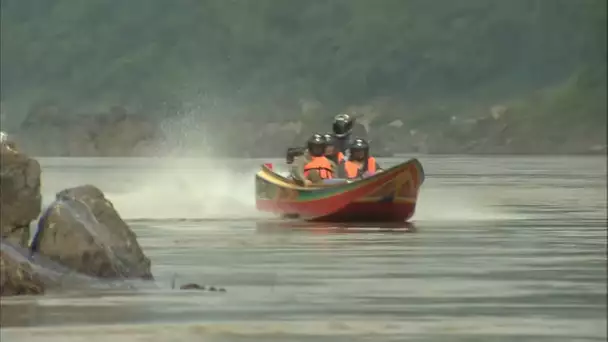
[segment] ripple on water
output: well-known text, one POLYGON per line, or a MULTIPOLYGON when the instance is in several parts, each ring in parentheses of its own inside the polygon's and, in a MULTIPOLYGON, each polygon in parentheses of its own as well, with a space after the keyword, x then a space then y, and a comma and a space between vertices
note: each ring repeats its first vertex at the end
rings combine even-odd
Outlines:
POLYGON ((301 320, 297 322, 281 321, 273 322, 239 321, 216 323, 196 324, 123 325, 58 328, 2 329, 2 339, 52 342, 57 341, 130 341, 195 341, 203 339, 205 341, 248 341, 252 338, 262 341, 317 341, 321 338, 333 341, 350 341, 354 338, 359 341, 403 341, 404 339, 418 341, 448 340, 453 341, 479 341, 496 340, 501 341, 526 339, 538 341, 600 341, 596 336, 601 322, 582 322, 575 320, 555 320, 548 325, 541 317, 524 321, 517 319, 503 319, 498 322, 481 316, 437 322, 384 320, 380 321, 351 319, 335 321, 330 318, 326 320, 301 320))
MULTIPOLYGON (((523 158, 431 158, 422 161, 428 174, 413 225, 408 227, 330 225, 290 223, 244 213, 233 219, 216 213, 189 211, 182 217, 183 208, 175 208, 189 199, 172 202, 169 197, 155 199, 148 209, 145 199, 154 195, 154 187, 148 186, 130 201, 129 193, 138 193, 140 184, 130 186, 133 176, 132 167, 123 170, 118 166, 97 170, 89 165, 86 173, 70 172, 85 178, 79 184, 103 178, 103 172, 114 172, 112 188, 121 193, 120 201, 138 206, 135 211, 124 211, 152 263, 159 288, 146 287, 135 293, 115 291, 76 292, 1 300, 2 341, 195 341, 447 341, 606 341, 606 195, 604 159, 523 158), (174 276, 178 285, 189 282, 225 287, 228 292, 172 291, 170 285, 174 276), (139 215, 151 211, 150 218, 139 215)), ((194 199, 212 201, 219 189, 209 192, 193 187, 194 199)), ((53 182, 67 181, 60 166, 49 171, 53 182)), ((179 170, 159 168, 165 180, 179 170)), ((158 195, 167 196, 170 186, 165 186, 158 195)), ((52 187, 62 188, 64 184, 52 183, 52 187)))

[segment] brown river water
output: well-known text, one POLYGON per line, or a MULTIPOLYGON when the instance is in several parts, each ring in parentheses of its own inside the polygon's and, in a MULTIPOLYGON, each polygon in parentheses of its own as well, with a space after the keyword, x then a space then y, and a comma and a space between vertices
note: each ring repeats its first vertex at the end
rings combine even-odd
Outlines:
MULTIPOLYGON (((58 189, 89 183, 101 188, 136 233, 145 253, 151 258, 156 284, 141 284, 137 291, 114 290, 74 291, 39 296, 2 299, 0 341, 113 341, 464 341, 606 341, 606 248, 607 186, 605 157, 457 157, 421 156, 427 178, 421 190, 417 211, 410 225, 324 225, 282 221, 254 210, 253 175, 262 160, 130 159, 42 158, 44 203, 49 203, 58 189), (171 290, 172 278, 178 286, 187 282, 224 287, 227 293, 171 290)), ((398 159, 386 159, 383 164, 396 164, 398 159)))

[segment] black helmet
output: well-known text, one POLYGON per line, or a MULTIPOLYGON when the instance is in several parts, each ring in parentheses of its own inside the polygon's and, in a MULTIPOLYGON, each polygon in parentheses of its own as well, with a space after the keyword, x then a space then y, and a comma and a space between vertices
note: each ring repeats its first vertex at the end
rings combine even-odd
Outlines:
POLYGON ((353 141, 350 145, 350 149, 353 150, 369 150, 369 145, 365 139, 358 138, 354 140, 353 141))
POLYGON ((349 159, 353 160, 357 160, 361 161, 367 159, 369 156, 369 145, 366 140, 359 138, 357 138, 351 143, 350 148, 350 155, 349 159), (354 153, 359 151, 363 151, 363 155, 360 157, 355 158, 354 153), (360 159, 363 158, 362 160, 360 159))
POLYGON ((335 143, 335 138, 334 134, 330 133, 326 133, 325 135, 324 133, 324 137, 326 141, 327 145, 334 145, 335 143))
POLYGON ((320 134, 316 133, 315 133, 308 139, 307 143, 307 147, 309 151, 309 153, 313 156, 323 156, 325 153, 325 149, 327 145, 327 142, 324 136, 320 134))
POLYGON ((364 139, 360 138, 355 138, 351 144, 350 149, 353 150, 360 150, 369 151, 369 146, 368 142, 364 139))
POLYGON ((334 121, 332 127, 333 133, 339 138, 347 137, 351 134, 354 124, 354 119, 347 114, 339 114, 335 116, 334 121))

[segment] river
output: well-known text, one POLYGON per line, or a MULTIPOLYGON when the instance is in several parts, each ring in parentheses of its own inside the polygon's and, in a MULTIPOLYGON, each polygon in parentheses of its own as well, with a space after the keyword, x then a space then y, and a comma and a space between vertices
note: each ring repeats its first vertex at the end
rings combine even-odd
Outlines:
MULTIPOLYGON (((87 183, 99 186, 136 233, 145 253, 150 257, 158 288, 145 287, 134 293, 117 291, 77 292, 2 299, 1 342, 20 341, 298 341, 606 341, 606 248, 607 186, 605 157, 473 157, 421 156, 427 178, 421 190, 417 211, 410 225, 335 225, 287 223, 257 212, 254 207, 253 174, 262 160, 220 161, 189 159, 109 159, 42 158, 44 203, 50 202, 56 190, 87 183), (188 282, 224 287, 227 293, 170 290, 173 277, 178 285, 188 282)), ((380 162, 393 165, 397 159, 387 159, 380 162)))

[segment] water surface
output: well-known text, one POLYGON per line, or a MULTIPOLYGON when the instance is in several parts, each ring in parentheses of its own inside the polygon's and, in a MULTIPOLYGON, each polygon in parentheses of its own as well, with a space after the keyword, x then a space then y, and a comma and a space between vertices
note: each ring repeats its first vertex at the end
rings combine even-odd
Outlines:
MULTIPOLYGON (((82 159, 42 158, 44 203, 50 202, 55 192, 66 187, 89 183, 100 186, 134 230, 146 254, 151 258, 158 287, 144 286, 136 293, 122 291, 70 292, 43 296, 2 299, 2 341, 304 341, 606 341, 606 159, 597 157, 420 157, 427 178, 421 192, 418 210, 410 225, 329 225, 286 222, 256 212, 253 205, 253 174, 262 160, 214 161, 191 159, 82 159), (177 285, 192 282, 224 287, 227 293, 170 290, 173 277, 177 285)), ((393 164, 399 161, 393 159, 380 162, 393 164)))

